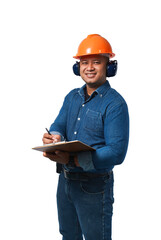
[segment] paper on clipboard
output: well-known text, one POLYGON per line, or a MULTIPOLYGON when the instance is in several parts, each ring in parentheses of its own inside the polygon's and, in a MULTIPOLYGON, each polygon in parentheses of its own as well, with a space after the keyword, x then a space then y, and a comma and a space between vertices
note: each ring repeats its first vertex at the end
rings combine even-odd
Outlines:
POLYGON ((76 140, 75 141, 59 142, 55 143, 47 144, 40 146, 38 146, 31 149, 36 150, 43 152, 53 152, 57 150, 69 152, 73 152, 88 151, 94 151, 95 149, 91 147, 88 145, 87 145, 80 141, 76 140))

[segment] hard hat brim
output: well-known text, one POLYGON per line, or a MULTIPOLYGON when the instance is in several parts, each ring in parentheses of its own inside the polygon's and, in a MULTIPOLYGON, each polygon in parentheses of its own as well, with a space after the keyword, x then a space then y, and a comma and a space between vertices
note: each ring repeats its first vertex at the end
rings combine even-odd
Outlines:
POLYGON ((73 58, 78 59, 79 59, 84 56, 89 56, 92 55, 90 56, 95 55, 105 55, 103 56, 108 55, 110 59, 111 58, 112 58, 116 55, 113 53, 106 53, 94 54, 90 54, 92 53, 88 54, 81 55, 77 56, 79 55, 73 56, 73 58))

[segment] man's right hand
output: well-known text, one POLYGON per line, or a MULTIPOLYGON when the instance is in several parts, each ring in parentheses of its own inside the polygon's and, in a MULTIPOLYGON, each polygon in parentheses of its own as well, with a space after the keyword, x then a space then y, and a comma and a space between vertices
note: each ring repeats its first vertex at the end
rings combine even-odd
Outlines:
POLYGON ((43 136, 43 139, 42 137, 43 144, 47 144, 51 143, 60 142, 61 140, 61 136, 60 135, 52 134, 51 135, 47 133, 46 132, 43 136))

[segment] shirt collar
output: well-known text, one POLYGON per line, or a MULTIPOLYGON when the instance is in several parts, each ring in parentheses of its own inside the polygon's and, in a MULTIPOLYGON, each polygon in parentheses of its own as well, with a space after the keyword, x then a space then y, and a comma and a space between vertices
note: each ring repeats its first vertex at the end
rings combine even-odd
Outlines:
POLYGON ((97 89, 94 91, 97 92, 100 96, 101 97, 106 94, 107 90, 111 87, 108 80, 106 80, 106 82, 97 89))
MULTIPOLYGON (((110 85, 108 80, 106 80, 106 82, 98 88, 92 93, 92 95, 97 93, 101 98, 107 91, 111 86, 110 85)), ((82 86, 78 91, 82 98, 83 96, 84 98, 85 93, 84 95, 84 89, 86 86, 86 84, 82 86)))

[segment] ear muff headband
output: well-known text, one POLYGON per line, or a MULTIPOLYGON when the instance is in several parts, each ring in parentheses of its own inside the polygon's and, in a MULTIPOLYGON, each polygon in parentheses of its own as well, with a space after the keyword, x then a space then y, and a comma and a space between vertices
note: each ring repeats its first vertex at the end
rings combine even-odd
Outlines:
MULTIPOLYGON (((106 77, 112 77, 116 75, 117 71, 117 66, 118 64, 116 60, 112 61, 109 61, 106 68, 106 77)), ((73 66, 73 71, 76 76, 80 76, 80 63, 77 61, 73 66)))

